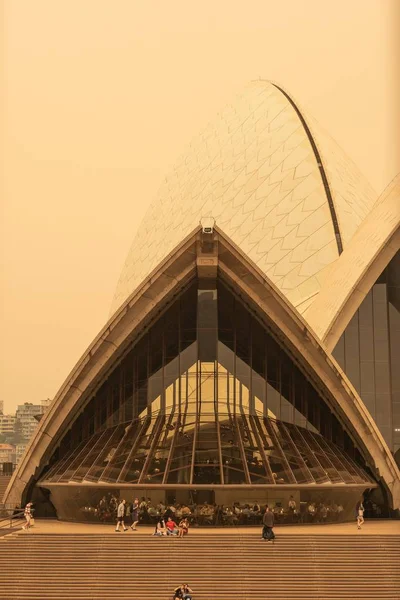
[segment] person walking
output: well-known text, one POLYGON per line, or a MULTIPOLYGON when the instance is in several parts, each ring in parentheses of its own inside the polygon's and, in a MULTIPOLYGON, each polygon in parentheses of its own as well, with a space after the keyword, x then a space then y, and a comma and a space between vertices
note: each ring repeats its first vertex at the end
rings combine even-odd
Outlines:
POLYGON ((125 499, 122 499, 118 506, 117 511, 117 525, 115 531, 118 532, 121 530, 119 529, 120 525, 122 525, 123 531, 127 531, 128 528, 125 527, 124 519, 125 515, 125 506, 126 502, 125 499))
POLYGON ((131 514, 132 524, 130 527, 133 531, 137 531, 136 525, 138 524, 139 520, 139 499, 135 497, 133 504, 132 503, 131 514))
POLYGON ((274 514, 269 508, 266 504, 266 509, 263 518, 263 524, 262 539, 269 541, 272 539, 273 543, 275 540, 275 536, 273 531, 274 523, 274 514))
POLYGON ((363 505, 362 502, 359 505, 357 513, 357 528, 360 530, 364 522, 364 510, 365 510, 363 505))
POLYGON ((25 525, 22 526, 22 529, 27 530, 31 527, 31 523, 32 515, 31 508, 33 504, 34 503, 30 502, 26 504, 24 511, 25 525))

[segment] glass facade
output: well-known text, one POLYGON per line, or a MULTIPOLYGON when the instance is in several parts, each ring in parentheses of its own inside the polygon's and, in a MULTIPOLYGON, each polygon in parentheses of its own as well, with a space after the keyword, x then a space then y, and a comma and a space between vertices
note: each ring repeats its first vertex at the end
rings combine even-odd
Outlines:
POLYGON ((126 427, 117 426, 95 434, 55 464, 45 477, 45 484, 76 482, 82 483, 151 485, 155 484, 207 486, 223 485, 336 484, 364 484, 368 486, 374 483, 363 470, 339 448, 326 440, 320 435, 292 424, 248 414, 230 414, 227 410, 216 413, 192 412, 196 408, 188 405, 188 411, 142 417, 126 427))
MULTIPOLYGON (((325 487, 331 491, 330 501, 334 506, 333 491, 337 486, 343 496, 345 487, 354 494, 377 485, 364 468, 362 457, 342 426, 300 368, 293 362, 283 347, 222 281, 212 287, 195 280, 128 352, 92 398, 61 441, 38 485, 50 490, 59 514, 65 498, 71 494, 84 500, 84 506, 96 507, 95 498, 110 486, 118 495, 121 486, 137 494, 148 488, 155 494, 174 492, 175 497, 187 489, 192 494, 201 489, 223 494, 230 488, 235 498, 240 496, 239 489, 255 489, 262 502, 267 493, 259 490, 283 487, 295 494, 299 487, 325 487), (66 491, 65 484, 77 486, 76 491, 66 491)), ((91 513, 80 506, 79 515, 91 513)), ((279 493, 286 503, 288 491, 279 493)))
POLYGON ((400 449, 400 288, 400 253, 398 252, 367 295, 341 337, 333 354, 351 381, 363 400, 391 450, 395 453, 400 449))

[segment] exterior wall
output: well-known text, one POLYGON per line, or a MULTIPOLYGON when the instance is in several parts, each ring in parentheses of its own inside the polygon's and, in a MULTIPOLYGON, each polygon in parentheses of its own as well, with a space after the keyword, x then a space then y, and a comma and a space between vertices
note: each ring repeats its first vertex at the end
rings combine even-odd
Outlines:
POLYGON ((350 322, 332 353, 346 373, 363 400, 391 450, 395 453, 400 447, 400 282, 400 252, 398 252, 367 295, 350 322))

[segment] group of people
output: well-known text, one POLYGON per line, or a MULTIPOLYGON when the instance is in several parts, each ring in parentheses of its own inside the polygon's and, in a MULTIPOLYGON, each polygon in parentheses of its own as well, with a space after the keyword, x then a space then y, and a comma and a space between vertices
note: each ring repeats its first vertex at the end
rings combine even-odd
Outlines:
MULTIPOLYGON (((173 535, 181 537, 187 534, 190 526, 234 526, 263 524, 265 513, 258 502, 242 504, 235 502, 231 505, 221 505, 206 503, 194 504, 165 503, 161 501, 157 504, 153 504, 150 498, 136 498, 130 503, 111 494, 108 497, 104 496, 97 505, 101 521, 110 520, 106 517, 117 518, 116 532, 126 531, 130 528, 136 532, 138 523, 155 525, 154 535, 160 536, 173 535)), ((274 506, 269 506, 269 512, 273 515, 275 524, 294 523, 332 523, 342 521, 345 509, 341 503, 331 502, 302 502, 299 507, 294 497, 290 496, 286 506, 282 506, 282 502, 275 502, 274 506)), ((356 518, 360 517, 359 529, 364 521, 364 506, 356 506, 356 518)))
MULTIPOLYGON (((140 504, 139 499, 135 498, 133 502, 128 506, 125 499, 121 499, 117 506, 117 522, 115 532, 128 531, 129 527, 133 531, 137 531, 137 526, 140 520, 139 516, 140 504), (131 525, 127 526, 126 518, 131 518, 131 525)), ((157 518, 154 535, 161 536, 173 535, 181 538, 188 533, 190 525, 188 518, 184 516, 180 519, 178 525, 169 511, 168 515, 166 510, 164 510, 162 515, 157 518)))
POLYGON ((130 507, 129 513, 127 508, 126 500, 122 499, 119 503, 117 507, 117 523, 115 531, 120 533, 120 527, 122 527, 122 531, 126 531, 129 529, 125 525, 125 520, 128 515, 130 515, 131 521, 130 529, 133 531, 137 530, 137 525, 139 521, 139 499, 136 497, 130 507))
POLYGON ((180 520, 178 525, 171 517, 168 517, 166 521, 162 516, 157 521, 153 536, 166 536, 170 535, 182 538, 183 536, 188 534, 189 526, 190 528, 189 520, 185 517, 180 520))

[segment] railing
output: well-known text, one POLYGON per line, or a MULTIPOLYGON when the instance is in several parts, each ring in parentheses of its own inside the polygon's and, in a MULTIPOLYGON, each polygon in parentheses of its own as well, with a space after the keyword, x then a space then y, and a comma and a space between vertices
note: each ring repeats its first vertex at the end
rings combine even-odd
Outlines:
POLYGON ((14 525, 13 521, 16 519, 22 519, 24 515, 24 509, 6 508, 0 507, 0 529, 12 529, 14 525))

